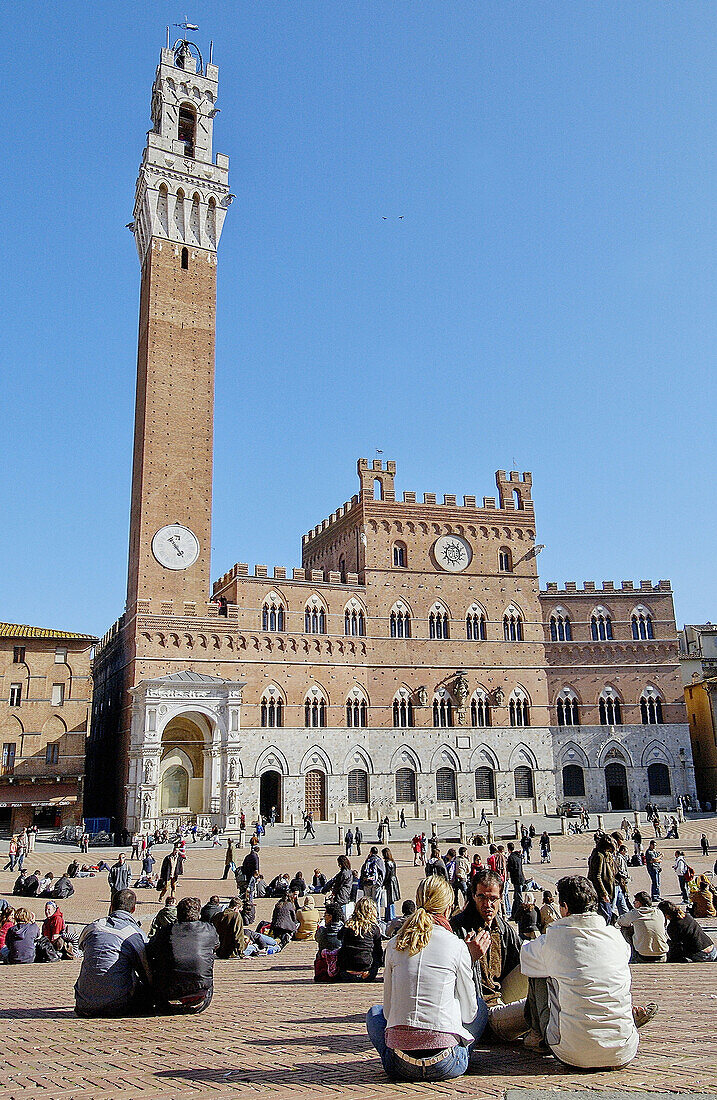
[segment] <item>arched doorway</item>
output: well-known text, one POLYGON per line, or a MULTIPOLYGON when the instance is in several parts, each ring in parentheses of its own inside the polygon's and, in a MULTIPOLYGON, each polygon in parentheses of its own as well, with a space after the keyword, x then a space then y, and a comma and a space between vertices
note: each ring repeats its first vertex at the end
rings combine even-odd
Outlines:
POLYGON ((181 714, 171 719, 162 733, 162 742, 159 783, 159 813, 164 818, 187 818, 208 812, 209 807, 205 803, 205 749, 210 736, 206 721, 203 716, 196 714, 181 714))
POLYGON ((282 821, 282 777, 278 771, 271 770, 263 773, 260 778, 260 812, 265 818, 270 818, 272 809, 276 809, 276 820, 282 821))
POLYGON ((630 808, 626 768, 622 763, 612 762, 605 767, 606 797, 613 811, 622 811, 630 808))
POLYGON ((313 813, 314 820, 326 820, 326 778, 324 773, 318 770, 310 770, 305 777, 305 811, 313 813))

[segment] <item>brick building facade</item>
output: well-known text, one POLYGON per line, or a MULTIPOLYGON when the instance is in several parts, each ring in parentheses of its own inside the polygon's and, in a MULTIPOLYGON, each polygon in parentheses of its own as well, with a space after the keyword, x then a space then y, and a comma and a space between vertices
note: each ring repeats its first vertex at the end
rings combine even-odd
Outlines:
POLYGON ((32 825, 42 828, 58 828, 79 823, 82 818, 84 766, 92 688, 91 659, 96 637, 16 624, 0 623, 0 675, 2 679, 2 703, 0 707, 0 833, 7 834, 32 825))
POLYGON ((125 613, 101 642, 95 666, 95 699, 88 765, 88 796, 92 813, 116 813, 131 830, 174 817, 196 817, 232 828, 242 807, 249 816, 275 806, 283 820, 309 806, 319 818, 405 812, 410 815, 535 812, 573 796, 593 808, 642 806, 647 799, 666 805, 695 788, 677 664, 677 639, 669 584, 539 589, 531 474, 497 472, 497 497, 396 496, 394 463, 358 461, 358 494, 303 537, 301 569, 236 566, 218 580, 208 603, 216 260, 221 221, 229 203, 226 157, 211 158, 218 73, 184 40, 162 53, 152 96, 153 123, 138 179, 134 226, 142 273, 128 592, 125 613))

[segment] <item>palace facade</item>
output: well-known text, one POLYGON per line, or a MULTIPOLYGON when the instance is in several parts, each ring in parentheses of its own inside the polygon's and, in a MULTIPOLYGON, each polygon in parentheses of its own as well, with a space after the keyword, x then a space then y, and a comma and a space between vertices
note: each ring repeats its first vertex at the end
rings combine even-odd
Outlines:
POLYGON ((142 271, 127 609, 98 646, 87 780, 87 813, 115 816, 131 830, 182 817, 235 828, 242 808, 249 818, 275 806, 282 821, 308 807, 320 820, 397 814, 402 807, 408 816, 531 813, 572 799, 594 809, 673 805, 677 794, 694 794, 694 775, 678 663, 677 635, 669 582, 539 586, 531 474, 498 471, 494 497, 395 494, 396 463, 358 460, 358 493, 303 537, 301 568, 236 565, 209 587, 216 263, 222 223, 230 202, 227 157, 211 154, 219 70, 182 39, 162 52, 152 93, 152 120, 137 185, 133 229, 142 271))

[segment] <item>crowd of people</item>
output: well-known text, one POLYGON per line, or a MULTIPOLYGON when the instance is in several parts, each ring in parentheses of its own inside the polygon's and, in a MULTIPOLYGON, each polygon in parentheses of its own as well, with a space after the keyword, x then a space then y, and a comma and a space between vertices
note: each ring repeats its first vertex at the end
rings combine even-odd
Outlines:
MULTIPOLYGON (((13 891, 19 898, 47 897, 42 923, 28 906, 0 902, 0 960, 13 964, 69 958, 82 959, 74 993, 77 1014, 87 1017, 163 1012, 203 1012, 212 1001, 215 960, 273 955, 295 940, 314 944, 313 975, 317 982, 383 982, 383 1002, 369 1009, 366 1029, 389 1077, 404 1080, 444 1080, 466 1072, 472 1045, 486 1033, 496 1042, 521 1042, 530 1049, 552 1053, 567 1065, 586 1069, 623 1067, 636 1056, 639 1030, 655 1016, 657 1004, 632 1005, 629 964, 717 962, 717 949, 698 920, 717 915, 717 894, 707 873, 696 874, 682 849, 675 849, 672 867, 679 883, 682 906, 661 897, 663 858, 657 836, 644 847, 639 825, 595 834, 585 874, 564 876, 553 889, 540 889, 532 866, 551 863, 551 838, 524 824, 516 841, 489 844, 485 859, 464 845, 443 848, 436 835, 416 834, 411 843, 415 864, 425 870, 414 899, 402 899, 397 863, 389 846, 390 824, 379 822, 379 842, 362 855, 363 836, 358 825, 347 831, 335 875, 281 872, 266 882, 261 872, 261 836, 256 828, 245 852, 231 837, 226 840, 223 881, 232 876, 237 891, 230 898, 176 898, 187 857, 186 837, 175 840, 155 874, 154 837, 133 836, 130 859, 122 852, 115 863, 91 868, 74 861, 60 878, 21 870, 13 891), (111 903, 108 915, 87 925, 78 935, 68 927, 57 901, 73 894, 72 877, 106 870, 111 903), (135 914, 139 887, 157 889, 160 905, 146 934, 135 914), (647 870, 651 889, 631 892, 631 868, 639 864, 647 870), (272 899, 271 918, 257 921, 256 899, 272 899), (138 876, 131 867, 131 859, 142 861, 138 876), (354 848, 361 862, 351 866, 354 848)), ((709 855, 710 845, 705 833, 699 842, 703 855, 709 855)))

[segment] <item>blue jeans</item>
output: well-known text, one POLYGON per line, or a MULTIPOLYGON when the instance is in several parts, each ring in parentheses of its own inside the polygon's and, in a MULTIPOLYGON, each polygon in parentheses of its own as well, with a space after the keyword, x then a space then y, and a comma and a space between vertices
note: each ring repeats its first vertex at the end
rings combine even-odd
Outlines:
MULTIPOLYGON (((368 1011, 366 1019, 367 1031, 370 1039, 380 1056, 385 1072, 392 1079, 437 1081, 458 1077, 464 1074, 468 1067, 470 1051, 468 1046, 455 1045, 441 1061, 426 1067, 406 1062, 397 1057, 393 1049, 387 1047, 385 1041, 386 1022, 382 1005, 375 1005, 368 1011)), ((473 1036, 473 1041, 479 1040, 488 1024, 488 1009, 483 1000, 479 998, 477 1012, 474 1020, 464 1026, 473 1036)))
POLYGON ((659 900, 661 896, 660 887, 660 882, 661 870, 659 869, 648 866, 647 868, 651 883, 651 897, 653 901, 659 900))
POLYGON ((620 916, 627 914, 630 910, 627 900, 621 886, 616 884, 612 904, 613 909, 620 916))

